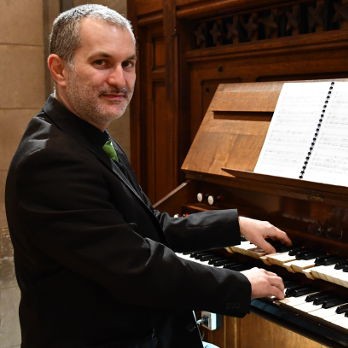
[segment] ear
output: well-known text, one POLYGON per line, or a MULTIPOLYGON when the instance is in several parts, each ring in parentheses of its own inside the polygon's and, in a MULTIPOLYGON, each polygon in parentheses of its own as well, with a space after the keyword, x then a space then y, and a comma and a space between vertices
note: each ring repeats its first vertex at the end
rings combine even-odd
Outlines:
POLYGON ((50 54, 48 57, 47 62, 48 68, 51 74, 52 79, 54 80, 57 85, 64 86, 66 85, 66 75, 65 64, 66 64, 62 58, 55 54, 50 54))

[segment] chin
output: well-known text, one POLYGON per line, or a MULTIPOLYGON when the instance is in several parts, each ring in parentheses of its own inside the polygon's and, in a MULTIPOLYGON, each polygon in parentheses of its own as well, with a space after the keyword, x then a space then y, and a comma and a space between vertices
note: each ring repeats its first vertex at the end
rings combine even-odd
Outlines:
POLYGON ((113 112, 115 113, 111 113, 104 115, 104 119, 109 121, 110 122, 111 122, 120 118, 123 116, 124 112, 113 112))

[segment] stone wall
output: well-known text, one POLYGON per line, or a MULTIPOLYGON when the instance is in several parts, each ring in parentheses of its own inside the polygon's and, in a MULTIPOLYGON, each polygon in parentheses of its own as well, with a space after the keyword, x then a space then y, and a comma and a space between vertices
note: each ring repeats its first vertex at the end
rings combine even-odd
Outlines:
MULTIPOLYGON (((61 4, 66 5, 68 1, 50 0, 0 0, 0 139, 0 348, 19 348, 21 340, 18 319, 18 304, 20 295, 14 273, 13 252, 7 225, 4 204, 4 187, 10 161, 22 134, 29 120, 42 106, 47 96, 50 92, 47 86, 45 47, 52 20, 59 11, 61 4)), ((121 143, 129 154, 129 116, 127 115, 113 124, 110 131, 121 143)), ((122 14, 126 14, 127 4, 126 0, 94 1, 119 10, 122 14)), ((74 6, 88 1, 69 1, 74 6)))
POLYGON ((20 335, 18 321, 18 309, 19 293, 14 273, 12 246, 9 238, 4 205, 4 188, 8 167, 14 151, 30 117, 41 107, 45 97, 44 78, 43 12, 43 0, 23 0, 19 1, 1 0, 0 5, 0 133, 0 248, 0 344, 1 348, 20 347, 20 335))

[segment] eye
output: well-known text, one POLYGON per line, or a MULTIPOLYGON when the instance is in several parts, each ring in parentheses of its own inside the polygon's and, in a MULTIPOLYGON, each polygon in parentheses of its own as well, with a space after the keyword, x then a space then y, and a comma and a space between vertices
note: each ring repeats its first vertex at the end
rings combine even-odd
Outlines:
POLYGON ((131 60, 127 60, 123 62, 122 63, 122 67, 126 70, 132 70, 135 66, 135 60, 133 59, 129 59, 131 60))
POLYGON ((105 68, 109 65, 108 64, 107 60, 103 59, 97 59, 92 62, 92 64, 93 66, 99 69, 105 68))

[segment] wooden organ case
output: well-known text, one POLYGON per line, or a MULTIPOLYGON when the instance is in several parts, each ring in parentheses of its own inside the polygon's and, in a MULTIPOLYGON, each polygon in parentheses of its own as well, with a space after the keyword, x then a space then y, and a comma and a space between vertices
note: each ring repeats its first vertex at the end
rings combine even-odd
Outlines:
MULTIPOLYGON (((206 113, 182 167, 186 181, 158 203, 156 207, 172 213, 185 214, 208 209, 238 208, 240 215, 267 220, 288 232, 295 244, 346 260, 346 266, 336 272, 340 274, 337 278, 314 277, 309 268, 290 270, 282 264, 273 264, 256 255, 238 252, 238 248, 218 251, 225 257, 271 269, 282 276, 287 281, 294 282, 301 287, 312 287, 318 291, 328 292, 348 302, 348 187, 323 184, 258 174, 253 172, 271 120, 283 82, 267 82, 233 83, 220 84, 206 113)), ((207 340, 223 348, 240 347, 348 347, 348 329, 323 318, 312 315, 303 309, 265 299, 253 301, 251 314, 242 319, 225 317, 223 327, 215 332, 205 332, 207 340)))
POLYGON ((128 15, 135 29, 138 43, 137 82, 131 107, 131 160, 143 189, 155 203, 182 182, 181 166, 218 84, 223 83, 327 79, 348 77, 348 0, 128 0, 128 15))

